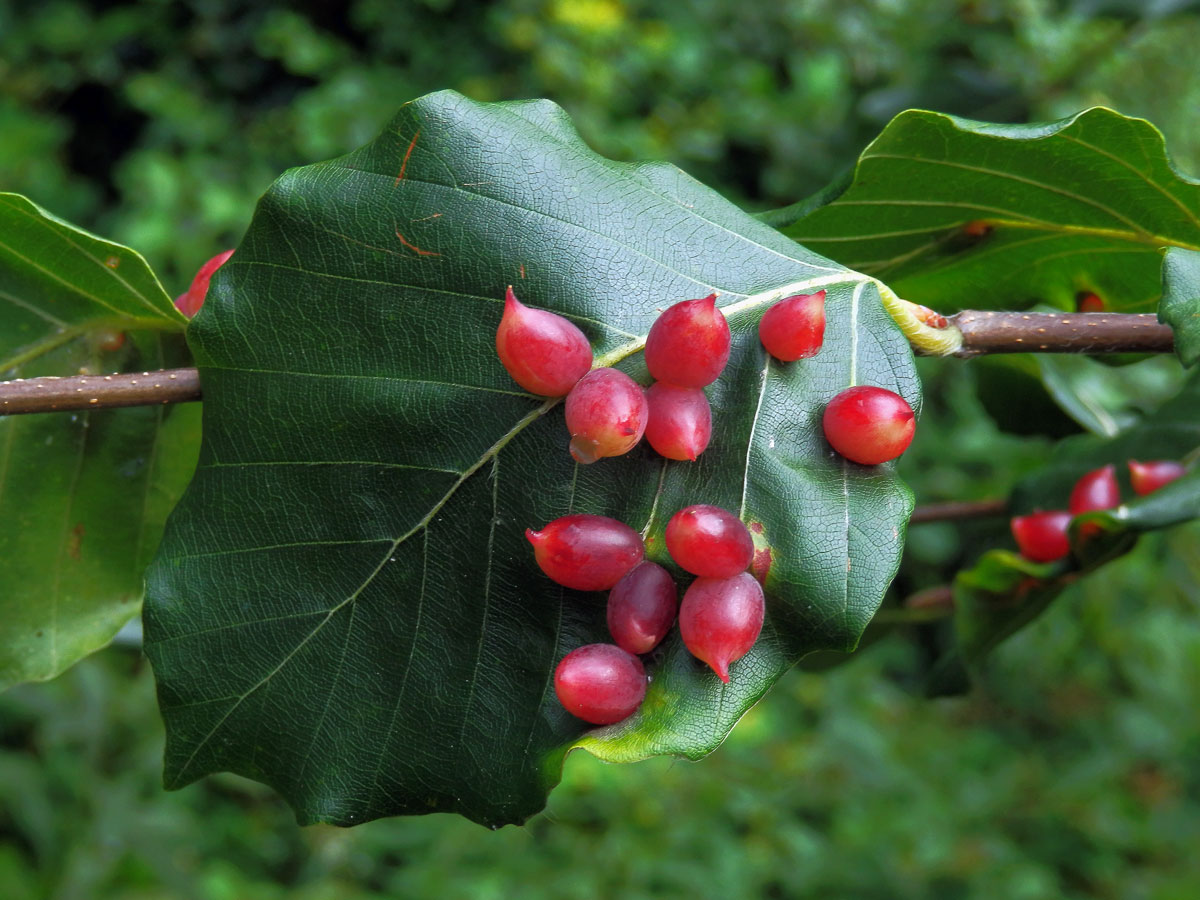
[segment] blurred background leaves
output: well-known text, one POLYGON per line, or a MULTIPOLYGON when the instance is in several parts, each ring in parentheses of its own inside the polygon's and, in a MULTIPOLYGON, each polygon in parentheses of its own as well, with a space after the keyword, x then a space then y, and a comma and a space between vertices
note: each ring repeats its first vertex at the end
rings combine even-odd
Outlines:
POLYGON ((143 252, 170 286, 182 286, 201 261, 236 242, 249 219, 251 203, 282 169, 334 156, 368 141, 402 101, 448 86, 479 100, 548 96, 565 106, 588 142, 606 157, 668 159, 745 206, 762 209, 787 205, 823 187, 901 109, 918 106, 997 122, 1058 118, 1093 104, 1109 104, 1130 115, 1145 115, 1163 130, 1176 161, 1186 172, 1200 170, 1200 69, 1189 64, 1200 30, 1192 2, 1127 3, 1036 0, 797 0, 767 4, 737 4, 722 0, 504 0, 298 2, 287 9, 233 0, 105 2, 0 0, 0 188, 26 194, 57 214, 143 252))
MULTIPOLYGON (((283 803, 266 789, 228 775, 167 795, 158 781, 163 739, 148 671, 135 647, 112 647, 47 685, 26 685, 0 696, 0 895, 6 898, 487 897, 643 897, 1084 898, 1186 898, 1200 881, 1200 731, 1194 712, 1200 699, 1200 530, 1194 525, 1143 538, 1135 552, 1070 588, 1042 618, 1000 647, 969 697, 931 702, 912 694, 949 640, 949 620, 875 633, 873 649, 826 673, 792 672, 742 723, 722 749, 698 765, 665 760, 611 767, 576 753, 546 815, 495 835, 448 816, 381 821, 348 831, 296 828, 283 803)), ((590 144, 613 158, 666 158, 750 209, 778 208, 811 194, 840 173, 898 110, 918 106, 1003 123, 1059 118, 1096 103, 1152 119, 1183 172, 1200 172, 1199 2, 1172 0, 796 0, 757 5, 716 0, 453 0, 298 2, 285 9, 242 1, 0 0, 0 190, 19 191, 58 215, 143 252, 174 295, 207 257, 238 242, 257 198, 282 169, 340 154, 369 140, 403 101, 448 86, 480 100, 549 96, 567 109, 590 144)), ((1048 461, 1056 438, 1098 426, 1094 416, 1050 403, 1036 362, 921 360, 928 403, 901 472, 922 502, 995 498, 1048 461)), ((914 525, 890 603, 944 583, 991 547, 1012 547, 1003 519, 914 525)), ((1130 399, 1079 367, 1056 373, 1055 390, 1095 398, 1122 427, 1157 406, 1157 387, 1130 399)))

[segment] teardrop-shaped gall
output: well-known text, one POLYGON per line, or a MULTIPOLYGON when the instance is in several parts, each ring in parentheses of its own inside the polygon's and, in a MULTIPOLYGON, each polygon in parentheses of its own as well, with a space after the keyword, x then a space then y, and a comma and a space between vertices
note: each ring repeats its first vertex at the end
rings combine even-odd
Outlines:
POLYGON ((844 390, 835 396, 826 407, 822 421, 825 437, 836 452, 846 458, 863 465, 876 465, 896 458, 904 452, 911 442, 915 431, 915 416, 909 404, 899 395, 889 390, 873 386, 858 386, 844 390))
POLYGON ((191 318, 198 312, 204 303, 212 276, 234 254, 234 250, 230 249, 214 256, 205 262, 198 271, 187 291, 177 297, 174 302, 176 307, 186 316, 191 318))
POLYGON ((712 420, 711 407, 703 389, 679 387, 662 382, 655 382, 646 392, 648 415, 645 437, 656 452, 669 459, 694 461, 707 447, 712 434, 712 420))
POLYGON ((698 576, 724 578, 745 571, 753 559, 754 548, 753 539, 744 523, 734 513, 714 505, 698 504, 682 509, 675 513, 668 522, 665 531, 666 546, 672 559, 685 570, 698 576))
POLYGON ((650 373, 656 380, 682 387, 701 388, 715 381, 728 362, 731 346, 731 333, 725 316, 715 305, 716 293, 704 298, 676 303, 661 314, 650 328, 645 345, 645 362, 650 373))
POLYGON ((557 397, 566 395, 591 368, 593 360, 592 349, 584 333, 570 321, 558 314, 525 306, 517 300, 510 285, 506 291, 505 308, 496 335, 496 348, 500 360, 509 374, 521 387, 539 396, 557 397))
POLYGON ((544 573, 557 583, 573 589, 592 591, 609 589, 643 559, 644 546, 640 535, 627 525, 609 517, 587 514, 572 514, 553 520, 538 532, 528 528, 525 535, 533 546, 536 561, 544 573))
POLYGON ((1039 562, 1051 562, 1065 557, 1070 551, 1068 528, 1072 515, 1069 511, 1037 511, 1025 516, 1014 517, 1011 521, 1011 529, 1021 554, 1032 561, 1039 562))
POLYGON ((1171 460, 1161 460, 1142 463, 1131 459, 1128 463, 1132 488, 1137 495, 1143 496, 1151 493, 1171 482, 1181 477, 1186 473, 1186 469, 1181 463, 1171 460))
POLYGON ((669 572, 653 562, 644 561, 629 572, 610 591, 607 606, 607 621, 610 633, 618 646, 631 653, 642 654, 650 652, 665 636, 674 622, 678 611, 678 596, 676 586, 669 572))
POLYGON ((577 462, 589 464, 601 458, 622 455, 634 447, 643 436, 648 420, 648 407, 644 390, 625 373, 611 368, 600 368, 588 372, 568 394, 565 405, 565 421, 571 435, 570 452, 577 462))
POLYGON ((556 694, 563 707, 573 715, 592 724, 603 725, 616 723, 630 716, 642 703, 646 690, 646 675, 640 660, 619 647, 609 644, 589 644, 577 648, 566 655, 555 668, 554 681, 556 694))
POLYGON ((814 294, 792 296, 776 302, 764 313, 759 323, 759 337, 768 353, 782 361, 794 361, 815 356, 822 346, 826 324, 825 309, 826 292, 822 290, 814 294))
POLYGON ((1109 465, 1088 472, 1077 481, 1072 490, 1068 505, 1068 510, 1072 516, 1079 515, 1086 512, 1106 510, 1114 508, 1120 504, 1120 491, 1115 475, 1115 466, 1109 465))
POLYGON ((765 600, 760 583, 750 573, 743 573, 727 578, 697 578, 685 593, 680 609, 679 620, 681 636, 691 654, 708 664, 723 682, 729 682, 729 665, 749 652, 761 632, 765 614, 765 600))

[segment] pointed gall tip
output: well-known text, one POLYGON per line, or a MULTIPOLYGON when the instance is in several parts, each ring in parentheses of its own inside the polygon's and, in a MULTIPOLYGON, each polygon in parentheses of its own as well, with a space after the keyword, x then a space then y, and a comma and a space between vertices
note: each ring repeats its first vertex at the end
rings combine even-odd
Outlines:
POLYGON ((717 661, 710 664, 713 670, 718 676, 722 682, 728 684, 730 680, 728 672, 728 663, 721 661, 717 661))
POLYGON ((531 528, 527 528, 525 532, 525 536, 530 543, 536 546, 544 539, 544 532, 540 531, 536 531, 531 528))
POLYGON ((516 297, 511 285, 506 287, 505 304, 505 311, 508 312, 509 310, 516 309, 518 310, 524 308, 524 307, 516 297))

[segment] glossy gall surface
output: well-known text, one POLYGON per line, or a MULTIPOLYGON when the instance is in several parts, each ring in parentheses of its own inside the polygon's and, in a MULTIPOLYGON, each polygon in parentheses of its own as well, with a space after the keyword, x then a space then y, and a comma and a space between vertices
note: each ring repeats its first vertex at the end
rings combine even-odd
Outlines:
POLYGON ((872 386, 857 386, 842 391, 831 400, 824 411, 822 422, 825 437, 835 451, 844 457, 862 465, 875 465, 898 458, 911 443, 915 430, 915 416, 909 404, 899 395, 889 390, 872 386))
POLYGON ((1073 487, 1068 504, 1068 510, 1072 516, 1087 512, 1111 509, 1120 504, 1120 491, 1115 475, 1115 467, 1111 464, 1087 473, 1080 478, 1073 487))
POLYGON ((533 546, 536 561, 544 573, 557 583, 573 589, 591 591, 610 589, 643 559, 644 547, 640 535, 627 525, 609 517, 586 514, 571 514, 552 521, 539 531, 527 528, 526 537, 533 546))
POLYGON ((200 309, 204 303, 212 276, 233 254, 234 250, 230 249, 211 258, 201 266, 188 289, 176 298, 175 305, 183 314, 189 318, 193 317, 200 309))
POLYGON ((665 540, 670 557, 686 571, 702 577, 725 578, 745 571, 753 560, 754 548, 753 539, 744 523, 734 513, 714 505, 698 504, 681 509, 672 516, 665 529, 665 540))
POLYGON ((1066 511, 1038 511, 1025 516, 1014 517, 1011 521, 1011 529, 1021 554, 1034 562, 1051 562, 1065 557, 1070 551, 1068 536, 1068 526, 1073 515, 1066 511))
POLYGON ((1181 463, 1171 460, 1159 460, 1142 463, 1135 460, 1128 460, 1132 488, 1137 495, 1142 496, 1149 494, 1184 475, 1187 470, 1181 463))
POLYGON ((563 316, 548 311, 529 308, 516 299, 511 286, 506 291, 505 307, 496 335, 496 349, 501 362, 511 377, 524 389, 540 396, 557 397, 566 395, 591 368, 593 357, 591 346, 582 331, 563 316))
POLYGON ((669 459, 694 461, 707 447, 712 434, 712 420, 711 407, 703 389, 679 387, 662 382, 656 382, 646 392, 648 415, 645 437, 656 452, 669 459))
POLYGON ((650 652, 667 634, 674 622, 678 611, 678 595, 676 586, 669 572, 653 562, 644 561, 621 579, 610 592, 607 605, 607 625, 616 644, 628 653, 641 654, 650 652))
POLYGON ((644 698, 647 684, 643 665, 637 657, 612 644, 588 644, 571 651, 559 663, 554 672, 554 684, 557 697, 565 709, 573 715, 595 725, 613 724, 627 718, 639 707, 644 698))
POLYGON ((822 346, 826 324, 825 309, 826 292, 822 290, 814 294, 788 297, 773 304, 764 314, 759 323, 759 337, 768 353, 782 361, 794 361, 815 356, 822 346))
POLYGON ((579 463, 590 464, 601 458, 622 455, 634 447, 642 437, 647 425, 648 407, 644 390, 625 373, 611 368, 600 368, 588 372, 570 391, 565 402, 565 421, 571 436, 570 453, 579 463))
POLYGON ((686 591, 680 607, 679 621, 681 636, 691 654, 708 664, 723 682, 729 682, 729 665, 744 656, 753 646, 761 631, 765 614, 765 599, 759 582, 748 572, 726 578, 698 578, 686 591))
POLYGON ((656 380, 681 387, 701 388, 715 381, 727 364, 731 347, 731 334, 725 315, 715 307, 716 293, 702 299, 682 301, 666 309, 650 327, 644 351, 647 368, 656 380))

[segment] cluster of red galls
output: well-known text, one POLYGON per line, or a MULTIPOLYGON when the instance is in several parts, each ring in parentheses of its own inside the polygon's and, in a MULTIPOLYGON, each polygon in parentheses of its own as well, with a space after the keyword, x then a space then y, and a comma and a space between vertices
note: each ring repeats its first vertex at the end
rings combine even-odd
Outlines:
MULTIPOLYGON (((676 460, 695 460, 708 446, 712 430, 711 408, 703 388, 715 381, 727 364, 731 348, 731 332, 723 312, 715 306, 716 295, 676 303, 661 314, 648 332, 644 350, 645 363, 655 382, 646 390, 617 368, 593 368, 592 348, 581 330, 561 315, 528 307, 518 301, 510 285, 495 342, 499 358, 513 379, 528 391, 546 397, 566 396, 565 415, 572 457, 584 464, 629 452, 644 436, 659 455, 676 460)), ((855 386, 836 395, 826 407, 822 421, 825 437, 839 454, 862 465, 874 465, 897 458, 910 445, 915 428, 915 415, 905 400, 894 392, 874 386, 855 386)), ((825 328, 825 291, 788 297, 773 304, 760 319, 759 336, 770 355, 788 363, 814 356, 822 346, 825 328)))
POLYGON ((675 304, 661 315, 649 332, 645 349, 646 366, 657 381, 646 391, 624 372, 609 367, 593 368, 592 349, 585 335, 572 323, 556 314, 523 306, 508 287, 503 316, 495 338, 498 354, 509 374, 525 389, 548 398, 566 395, 565 418, 571 437, 569 451, 578 462, 589 464, 601 458, 621 455, 632 449, 644 436, 659 455, 678 460, 693 460, 708 447, 712 429, 711 408, 703 389, 720 375, 730 356, 731 334, 725 317, 715 306, 716 295, 675 304))
MULTIPOLYGON (((558 584, 584 591, 610 590, 606 620, 615 644, 589 644, 569 652, 556 667, 554 688, 565 709, 592 724, 612 724, 630 715, 645 699, 646 675, 639 657, 656 647, 678 618, 683 644, 727 683, 729 665, 749 652, 761 631, 766 607, 762 587, 747 570, 754 557, 753 538, 737 514, 703 503, 678 511, 668 522, 665 536, 668 553, 681 568, 696 576, 679 604, 676 585, 667 569, 645 560, 642 537, 626 524, 605 516, 575 514, 556 519, 540 531, 526 530, 540 568, 558 584)), ((562 316, 520 304, 509 286, 495 343, 500 360, 513 379, 529 392, 546 397, 564 397, 572 458, 584 464, 629 452, 644 437, 664 458, 693 461, 707 448, 712 432, 711 406, 703 389, 718 378, 729 360, 732 338, 724 313, 716 307, 716 295, 676 303, 660 314, 648 333, 644 349, 645 363, 655 383, 645 390, 624 372, 608 367, 593 368, 592 348, 582 331, 562 316)), ((836 394, 823 413, 823 432, 834 450, 854 462, 872 466, 898 457, 911 443, 916 419, 907 402, 893 391, 860 385, 836 394)), ((824 342, 825 291, 778 300, 760 319, 759 336, 768 353, 788 363, 816 355, 824 342)))
POLYGON ((589 644, 569 652, 556 667, 554 681, 557 698, 570 713, 593 724, 611 724, 627 717, 640 706, 646 691, 646 675, 639 656, 650 652, 662 641, 678 617, 681 638, 691 654, 706 663, 727 683, 729 665, 744 656, 757 640, 764 621, 765 601, 761 585, 747 570, 753 558, 754 544, 746 525, 733 513, 715 506, 699 504, 681 509, 670 518, 665 531, 666 548, 677 565, 697 577, 688 587, 680 604, 674 579, 664 567, 645 560, 642 537, 627 525, 609 517, 577 513, 554 520, 540 531, 526 530, 539 566, 553 581, 576 590, 609 590, 606 619, 614 644, 589 644))
MULTIPOLYGON (((1085 473, 1073 487, 1066 510, 1036 511, 1028 515, 1015 517, 1011 521, 1011 529, 1022 555, 1035 562, 1052 562, 1067 556, 1071 550, 1067 529, 1072 518, 1083 513, 1112 509, 1120 504, 1120 491, 1113 464, 1085 473)), ((1130 479, 1134 492, 1140 496, 1149 494, 1185 474, 1186 469, 1181 463, 1169 460, 1162 460, 1143 463, 1129 459, 1130 479)))

